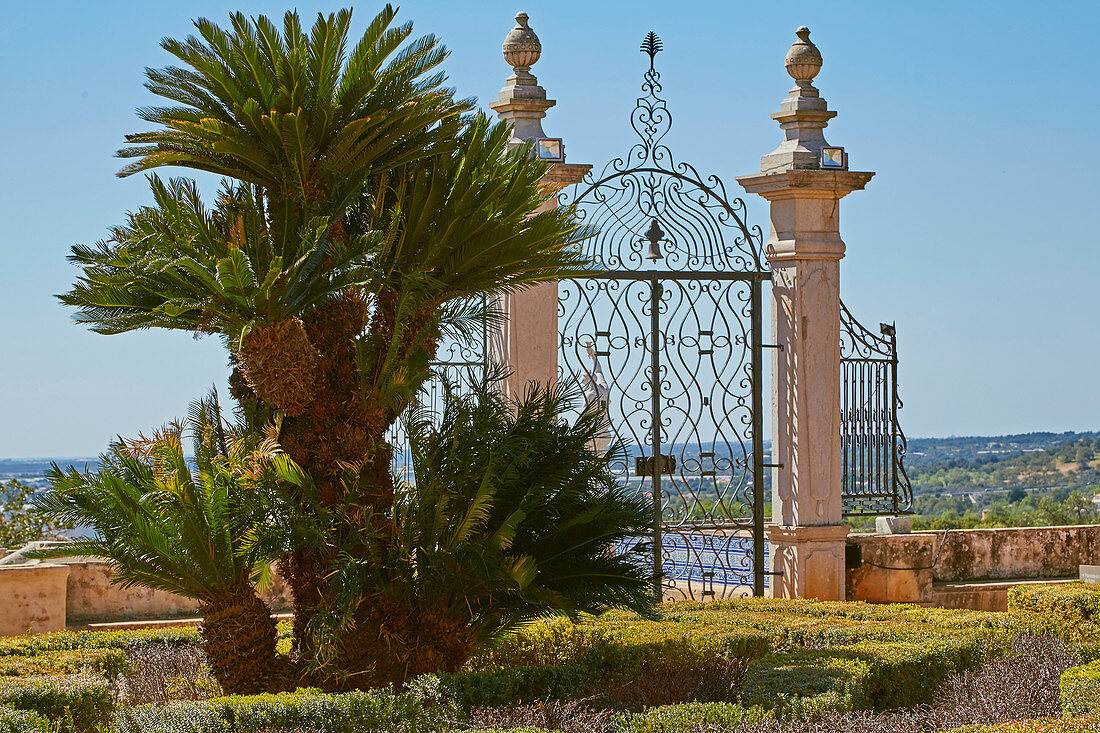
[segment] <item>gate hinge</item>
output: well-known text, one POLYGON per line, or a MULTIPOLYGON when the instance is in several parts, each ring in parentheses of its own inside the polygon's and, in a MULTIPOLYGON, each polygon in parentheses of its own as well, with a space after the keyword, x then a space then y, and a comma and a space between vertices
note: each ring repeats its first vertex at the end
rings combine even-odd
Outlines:
MULTIPOLYGON (((638 456, 635 460, 635 473, 640 476, 645 475, 653 475, 655 472, 653 456, 638 456)), ((676 461, 675 456, 667 454, 660 454, 659 472, 664 475, 672 475, 676 469, 676 461)))

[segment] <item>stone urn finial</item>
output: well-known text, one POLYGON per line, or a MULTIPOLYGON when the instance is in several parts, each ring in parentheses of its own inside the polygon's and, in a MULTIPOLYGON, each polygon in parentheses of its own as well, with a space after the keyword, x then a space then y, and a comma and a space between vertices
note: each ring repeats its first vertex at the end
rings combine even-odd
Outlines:
POLYGON ((513 67, 517 77, 524 78, 530 77, 530 67, 536 63, 540 57, 542 48, 536 33, 528 26, 528 15, 521 11, 515 16, 516 26, 507 35, 502 46, 503 55, 507 63, 513 67))
POLYGON ((785 66, 788 73, 796 82, 797 88, 807 96, 817 96, 817 92, 812 82, 820 70, 823 62, 820 52, 813 42, 809 40, 810 30, 806 26, 802 26, 797 29, 796 34, 799 40, 792 45, 785 58, 785 66))

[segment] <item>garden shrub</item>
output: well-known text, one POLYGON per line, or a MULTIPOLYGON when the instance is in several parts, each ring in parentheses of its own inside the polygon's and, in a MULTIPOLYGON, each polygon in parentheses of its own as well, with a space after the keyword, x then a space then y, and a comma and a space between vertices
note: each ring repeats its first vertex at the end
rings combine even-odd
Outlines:
POLYGON ((0 733, 48 733, 50 729, 48 721, 34 712, 14 709, 9 707, 0 707, 0 733))
POLYGON ((709 619, 682 619, 668 613, 659 621, 650 621, 626 612, 611 612, 596 620, 577 624, 561 619, 529 626, 503 639, 471 660, 469 668, 476 670, 504 667, 521 667, 545 665, 576 665, 601 678, 625 679, 649 670, 673 668, 688 668, 709 664, 717 658, 757 658, 771 650, 771 635, 760 630, 732 627, 713 614, 709 619))
POLYGON ((424 686, 431 687, 431 680, 418 680, 421 686, 401 695, 386 688, 340 694, 324 694, 311 690, 289 693, 223 697, 204 701, 170 703, 163 705, 144 705, 122 710, 116 718, 117 733, 245 733, 303 729, 320 733, 359 733, 366 730, 375 733, 432 733, 443 728, 445 719, 453 718, 454 714, 438 695, 437 691, 426 694, 424 686))
POLYGON ((198 644, 201 640, 196 626, 131 630, 97 631, 63 631, 41 634, 27 634, 0 639, 0 658, 8 656, 35 656, 48 653, 70 650, 105 649, 127 649, 151 643, 182 644, 198 644))
POLYGON ((932 636, 918 641, 862 641, 851 645, 818 649, 803 649, 768 655, 750 665, 742 697, 744 704, 775 708, 781 716, 814 717, 822 713, 867 709, 885 709, 907 707, 928 701, 938 685, 954 672, 976 666, 984 659, 984 638, 980 636, 965 638, 932 636))
MULTIPOLYGON (((69 630, 42 634, 26 634, 0 639, 0 658, 8 656, 35 656, 52 652, 86 649, 132 649, 151 644, 184 645, 198 645, 202 640, 197 625, 175 627, 102 631, 73 631, 69 630)), ((292 624, 282 619, 277 625, 279 639, 289 639, 292 633, 292 624)))
POLYGON ((104 678, 87 675, 65 676, 31 677, 10 677, 0 681, 0 706, 33 712, 59 726, 62 732, 81 733, 95 731, 108 722, 116 706, 108 683, 104 678))
POLYGON ((1092 713, 1100 713, 1100 661, 1096 661, 1089 664, 1068 669, 1061 675, 1059 687, 1063 713, 1068 716, 1076 716, 1092 713))
POLYGON ((466 711, 474 706, 495 707, 552 699, 563 700, 584 696, 591 680, 588 670, 579 665, 544 665, 529 667, 507 667, 498 669, 461 672, 442 676, 441 680, 447 695, 466 711))
POLYGON ((116 648, 82 648, 46 652, 30 655, 16 655, 0 656, 0 676, 22 676, 69 675, 81 673, 94 673, 109 678, 114 678, 129 671, 130 667, 124 651, 116 648))
POLYGON ((1036 623, 1045 626, 1044 630, 1054 634, 1069 642, 1090 645, 1100 645, 1100 586, 1078 582, 1071 583, 1017 586, 1009 590, 1008 599, 1009 610, 1017 613, 1029 623, 1036 623))
POLYGON ((715 702, 703 703, 696 702, 657 707, 622 718, 622 733, 687 733, 703 726, 731 727, 759 723, 773 718, 773 713, 758 707, 745 707, 736 703, 715 702))
POLYGON ((784 715, 813 716, 831 711, 902 706, 927 701, 935 686, 956 670, 969 669, 983 660, 983 649, 1007 649, 1016 633, 1015 620, 1007 614, 926 608, 914 606, 749 598, 704 602, 683 602, 666 605, 658 622, 617 610, 575 625, 560 620, 529 625, 478 654, 464 671, 445 679, 463 705, 491 706, 543 699, 565 699, 598 690, 601 685, 633 679, 641 675, 707 667, 728 659, 756 660, 748 666, 745 691, 746 704, 777 708, 784 715))
POLYGON ((1052 718, 1015 721, 992 725, 967 726, 955 729, 948 733, 1093 733, 1100 729, 1100 716, 1089 715, 1075 718, 1052 718))

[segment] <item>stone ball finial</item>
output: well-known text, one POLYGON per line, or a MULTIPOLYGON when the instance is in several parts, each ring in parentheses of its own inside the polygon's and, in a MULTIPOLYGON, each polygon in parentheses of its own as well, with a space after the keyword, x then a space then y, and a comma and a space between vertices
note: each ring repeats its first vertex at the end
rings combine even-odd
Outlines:
POLYGON ((806 26, 802 26, 797 29, 796 34, 799 40, 792 45, 785 58, 785 66, 788 73, 800 86, 812 88, 812 82, 822 67, 822 57, 817 47, 809 40, 810 30, 806 26))
POLYGON ((520 11, 515 17, 516 27, 507 34, 502 47, 503 54, 507 63, 513 67, 516 72, 528 72, 531 66, 537 62, 540 57, 542 48, 536 33, 528 26, 528 15, 520 11))

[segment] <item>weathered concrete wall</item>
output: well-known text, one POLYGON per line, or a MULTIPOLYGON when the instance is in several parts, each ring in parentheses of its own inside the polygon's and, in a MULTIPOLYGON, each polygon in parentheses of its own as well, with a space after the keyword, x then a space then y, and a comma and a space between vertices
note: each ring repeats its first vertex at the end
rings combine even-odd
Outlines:
MULTIPOLYGON (((1078 566, 1082 564, 1097 564, 1100 559, 1100 525, 1075 525, 1077 526, 983 529, 948 532, 935 571, 935 580, 942 582, 1028 578, 1064 578, 1078 575, 1078 566)), ((934 533, 938 545, 943 533, 934 533)))
MULTIPOLYGON (((112 583, 108 563, 101 561, 82 560, 68 563, 70 570, 64 603, 68 625, 76 624, 133 620, 166 619, 198 615, 198 604, 192 600, 166 592, 144 587, 123 588, 112 583)), ((277 574, 275 580, 264 596, 273 612, 290 611, 292 604, 289 586, 277 574)))
POLYGON ((907 535, 851 535, 848 542, 860 545, 862 565, 846 570, 847 599, 875 602, 909 602, 953 608, 968 608, 976 610, 1005 610, 1007 603, 1007 590, 1014 585, 1077 577, 1080 564, 1100 564, 1100 525, 959 530, 947 532, 920 532, 907 535))
POLYGON ((850 535, 847 542, 859 544, 863 563, 857 568, 848 568, 846 572, 846 596, 848 600, 860 600, 872 602, 901 602, 916 603, 929 602, 933 579, 932 564, 935 552, 936 538, 930 535, 917 533, 905 535, 850 535))
POLYGON ((41 633, 63 630, 66 625, 65 604, 66 582, 70 569, 64 564, 38 564, 34 565, 17 565, 0 567, 0 595, 3 605, 0 615, 0 636, 11 636, 26 633, 41 633))

